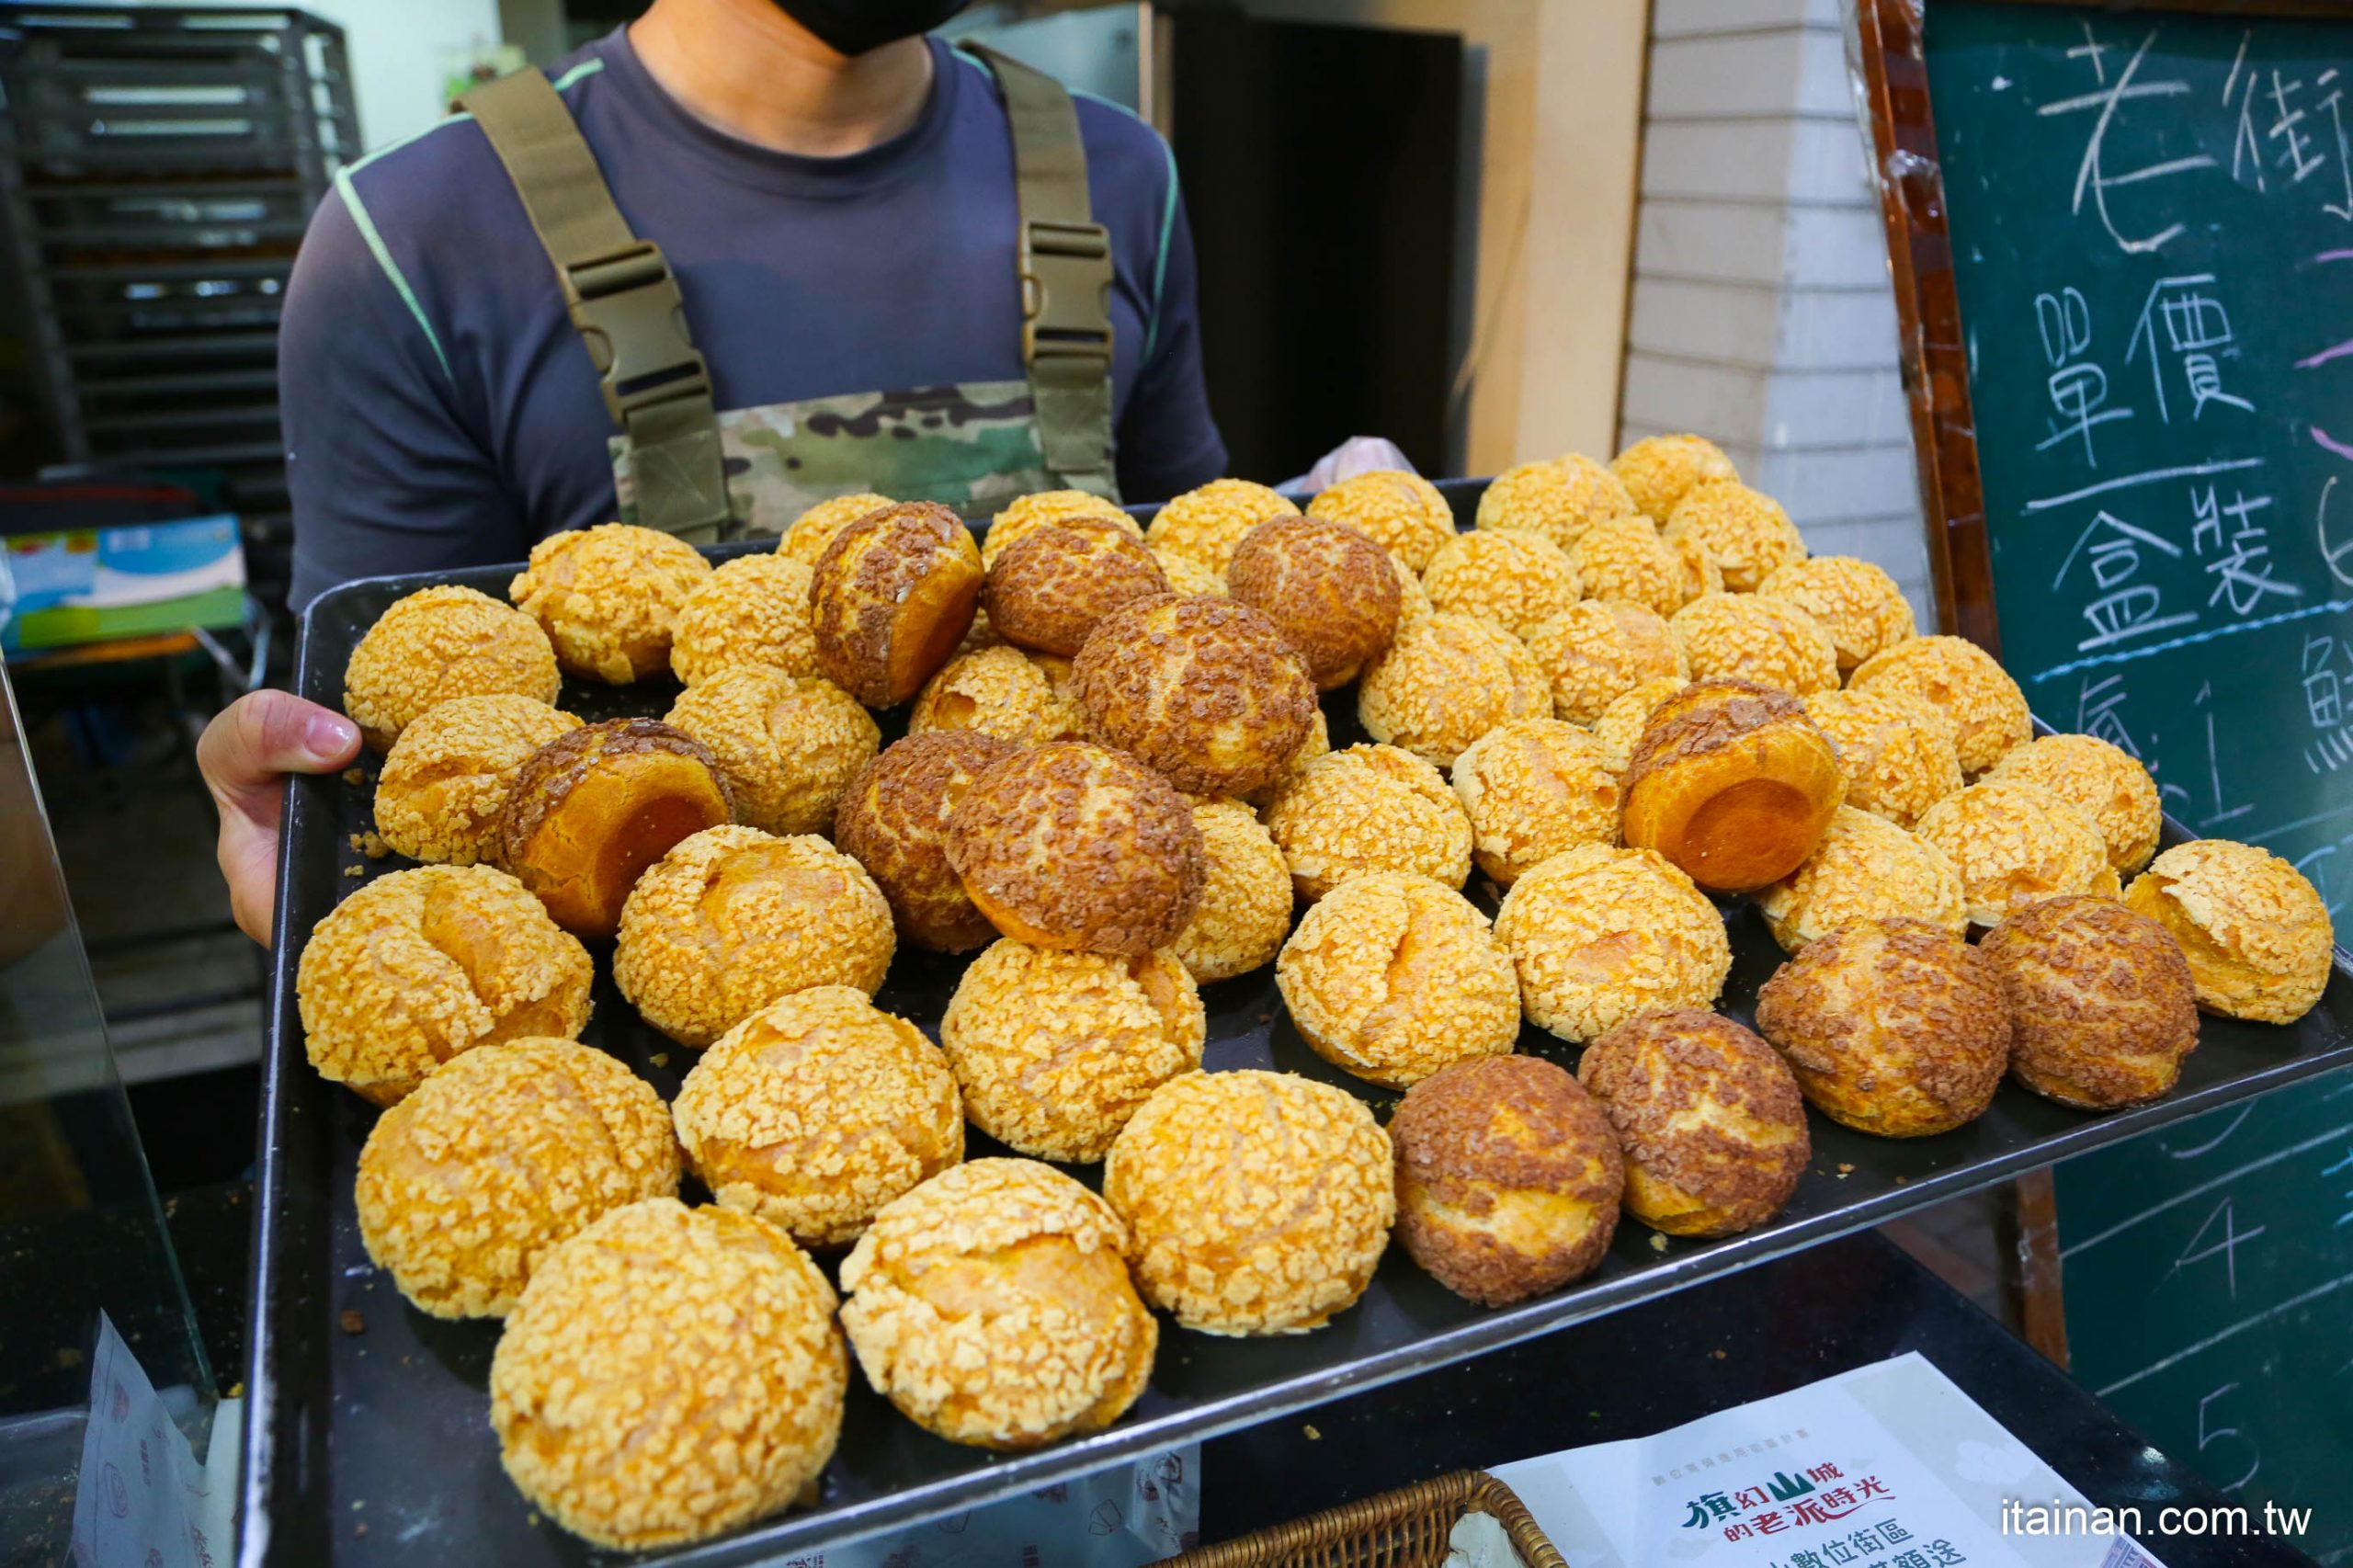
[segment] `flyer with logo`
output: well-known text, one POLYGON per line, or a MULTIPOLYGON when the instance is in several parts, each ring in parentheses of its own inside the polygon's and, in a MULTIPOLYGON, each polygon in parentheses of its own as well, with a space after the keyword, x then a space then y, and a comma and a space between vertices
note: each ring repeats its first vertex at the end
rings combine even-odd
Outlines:
POLYGON ((2161 1564, 1915 1352, 1644 1437, 1574 1449, 1492 1469, 1519 1496, 1574 1568, 2161 1568, 2161 1564))
MULTIPOLYGON (((91 1390, 72 1533, 75 1568, 210 1568, 228 1560, 238 1468, 238 1400, 225 1400, 216 1408, 207 1460, 199 1464, 167 1401, 158 1392, 103 1311, 98 1317, 91 1390)), ((193 1397, 185 1387, 174 1391, 184 1409, 193 1397)))

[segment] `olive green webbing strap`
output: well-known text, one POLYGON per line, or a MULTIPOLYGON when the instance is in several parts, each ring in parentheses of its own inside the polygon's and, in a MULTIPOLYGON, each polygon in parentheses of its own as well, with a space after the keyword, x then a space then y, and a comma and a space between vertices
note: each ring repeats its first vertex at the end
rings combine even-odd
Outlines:
POLYGON ((640 523, 698 543, 713 542, 731 517, 718 425, 705 362, 688 337, 679 290, 658 246, 632 234, 567 108, 539 69, 529 68, 473 89, 460 101, 480 125, 510 176, 531 222, 555 267, 571 316, 599 374, 604 399, 629 448, 640 523))
POLYGON ((1107 230, 1093 221, 1083 143, 1071 96, 1052 78, 984 46, 964 45, 992 71, 1005 97, 1011 131, 1020 223, 1019 266, 1025 316, 1022 346, 1047 469, 1063 485, 1118 500, 1112 458, 1111 324, 1108 312, 1113 266, 1107 230))

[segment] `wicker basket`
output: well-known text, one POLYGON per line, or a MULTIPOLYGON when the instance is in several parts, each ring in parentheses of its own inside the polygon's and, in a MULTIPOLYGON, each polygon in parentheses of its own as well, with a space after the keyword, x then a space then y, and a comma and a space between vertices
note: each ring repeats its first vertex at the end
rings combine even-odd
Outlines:
POLYGON ((1483 1510, 1502 1525, 1526 1568, 1566 1568, 1565 1559, 1545 1536, 1521 1501, 1504 1483, 1481 1471, 1463 1471, 1347 1505, 1221 1544, 1201 1548, 1165 1561, 1158 1568, 1443 1568, 1452 1528, 1469 1512, 1483 1510))

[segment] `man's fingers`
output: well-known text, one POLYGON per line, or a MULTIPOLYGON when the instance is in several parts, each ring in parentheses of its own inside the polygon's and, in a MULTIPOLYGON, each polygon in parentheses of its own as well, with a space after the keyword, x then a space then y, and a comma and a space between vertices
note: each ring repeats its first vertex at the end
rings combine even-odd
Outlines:
POLYGON ((257 824, 238 813, 223 812, 217 850, 218 863, 230 892, 233 917, 244 933, 266 948, 270 943, 275 886, 275 859, 278 838, 275 824, 257 824))
POLYGON ((274 799, 280 776, 290 772, 323 773, 347 767, 359 750, 360 739, 356 724, 333 710, 285 692, 263 689, 239 699, 209 723, 198 745, 198 761, 207 784, 225 809, 247 810, 251 796, 267 790, 274 799))
POLYGON ((209 723, 197 747, 199 769, 220 812, 221 826, 217 853, 238 926, 258 942, 269 942, 283 777, 290 773, 324 773, 347 767, 361 746, 358 727, 335 711, 284 692, 263 689, 238 699, 209 723))

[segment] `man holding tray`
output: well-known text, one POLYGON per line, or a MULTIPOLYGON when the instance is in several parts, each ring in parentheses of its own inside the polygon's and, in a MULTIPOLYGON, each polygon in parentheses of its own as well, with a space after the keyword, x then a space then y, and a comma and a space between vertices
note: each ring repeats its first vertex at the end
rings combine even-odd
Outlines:
MULTIPOLYGON (((1167 496, 1218 477, 1226 458, 1202 390, 1189 232, 1167 146, 1135 119, 994 53, 957 51, 921 34, 961 10, 963 0, 657 0, 645 16, 544 74, 529 71, 468 94, 464 114, 345 168, 310 225, 282 317, 280 375, 295 523, 294 606, 356 577, 518 562, 539 538, 620 517, 701 541, 778 531, 815 500, 866 490, 983 512, 1031 490, 1167 496)), ((267 690, 235 702, 207 728, 198 756, 222 818, 219 856, 240 926, 267 941, 283 773, 347 767, 359 739, 342 714, 267 690)))

